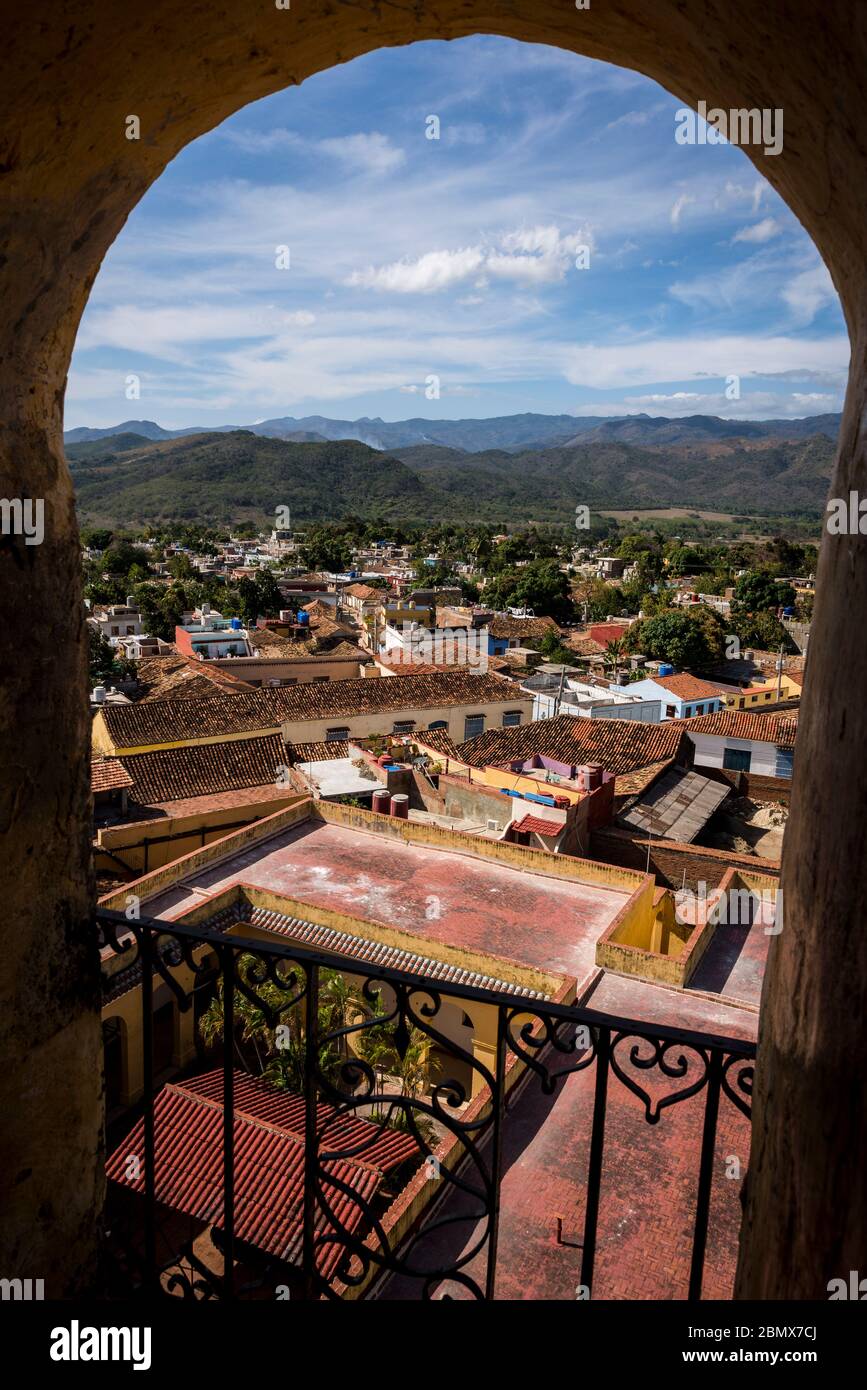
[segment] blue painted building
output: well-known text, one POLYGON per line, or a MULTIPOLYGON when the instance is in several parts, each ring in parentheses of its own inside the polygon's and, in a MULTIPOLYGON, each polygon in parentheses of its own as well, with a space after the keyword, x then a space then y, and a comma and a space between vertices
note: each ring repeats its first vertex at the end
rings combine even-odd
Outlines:
POLYGON ((651 678, 632 683, 628 687, 630 693, 639 695, 647 700, 660 700, 662 704, 662 720, 699 716, 716 712, 723 708, 723 696, 717 687, 694 676, 686 674, 676 674, 651 678))

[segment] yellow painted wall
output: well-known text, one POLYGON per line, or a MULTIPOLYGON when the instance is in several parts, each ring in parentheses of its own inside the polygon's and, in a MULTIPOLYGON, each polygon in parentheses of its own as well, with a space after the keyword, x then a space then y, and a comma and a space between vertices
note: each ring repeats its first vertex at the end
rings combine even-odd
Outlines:
POLYGON ((740 692, 726 694, 722 696, 725 707, 732 709, 760 709, 763 704, 772 704, 780 700, 800 699, 801 687, 784 673, 780 679, 778 696, 776 679, 757 686, 747 688, 740 692))
POLYGON ((95 869, 108 873, 120 873, 120 865, 106 851, 110 851, 128 867, 133 878, 161 867, 202 847, 202 832, 204 828, 206 845, 228 833, 225 827, 244 821, 252 822, 270 815, 283 807, 305 800, 299 793, 289 790, 286 797, 257 799, 252 788, 250 799, 228 807, 204 809, 188 815, 171 816, 149 821, 140 821, 100 829, 93 843, 95 869), (148 841, 147 852, 140 842, 144 840, 148 841))
MULTIPOLYGON (((538 795, 561 796, 567 799, 573 804, 583 799, 588 793, 555 783, 548 783, 523 774, 510 772, 494 767, 487 766, 480 769, 473 769, 472 776, 473 783, 481 783, 499 790, 514 790, 538 795)), ((532 802, 527 809, 532 810, 532 802)))
MULTIPOLYGON (((384 735, 391 734, 396 721, 415 721, 419 734, 433 722, 445 721, 452 739, 457 742, 464 741, 464 725, 467 715, 485 715, 485 731, 502 727, 503 710, 522 710, 522 722, 529 722, 532 715, 533 697, 516 690, 513 696, 510 691, 508 702, 438 707, 420 709, 407 706, 383 712, 330 717, 326 719, 292 719, 282 724, 284 736, 288 742, 299 743, 324 741, 330 728, 349 728, 350 737, 361 738, 377 734, 384 735)), ((93 750, 107 755, 151 751, 155 748, 166 748, 218 743, 259 736, 267 736, 281 731, 280 724, 231 734, 218 734, 155 744, 116 745, 105 724, 104 715, 100 709, 94 717, 92 729, 93 750)))

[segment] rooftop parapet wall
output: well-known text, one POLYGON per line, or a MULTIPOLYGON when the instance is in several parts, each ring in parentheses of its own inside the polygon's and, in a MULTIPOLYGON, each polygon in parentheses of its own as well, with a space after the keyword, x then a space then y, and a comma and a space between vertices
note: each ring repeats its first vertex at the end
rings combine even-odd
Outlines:
POLYGON ((371 832, 420 846, 445 849, 481 859, 494 860, 524 871, 556 878, 589 883, 632 894, 653 889, 653 877, 634 870, 600 863, 594 860, 553 856, 543 850, 536 850, 506 842, 484 840, 440 827, 387 817, 359 808, 330 803, 317 802, 312 814, 328 822, 344 825, 357 830, 371 832))
POLYGON ((650 931, 640 916, 622 914, 599 939, 596 949, 596 960, 599 967, 681 988, 687 987, 718 930, 730 924, 744 925, 745 908, 751 930, 767 930, 767 922, 754 921, 748 900, 775 903, 780 881, 773 875, 730 868, 707 896, 697 901, 694 925, 684 921, 672 922, 669 903, 656 903, 656 919, 650 931))
MULTIPOLYGON (((520 962, 419 937, 411 932, 331 909, 243 883, 238 885, 236 901, 322 926, 404 951, 445 962, 462 970, 519 985, 551 998, 565 997, 567 1003, 574 998, 576 981, 557 974, 536 970, 520 962)), ((234 900, 231 896, 216 909, 214 900, 208 900, 208 911, 195 921, 205 921, 234 900)), ((242 923, 237 930, 237 936, 247 932, 272 936, 265 928, 251 928, 242 923)), ((195 924, 192 915, 185 914, 178 920, 195 924)), ((445 983, 436 987, 446 995, 449 987, 445 983)), ((352 974, 352 962, 349 958, 346 969, 352 974)), ((339 953, 339 945, 331 948, 339 953)))

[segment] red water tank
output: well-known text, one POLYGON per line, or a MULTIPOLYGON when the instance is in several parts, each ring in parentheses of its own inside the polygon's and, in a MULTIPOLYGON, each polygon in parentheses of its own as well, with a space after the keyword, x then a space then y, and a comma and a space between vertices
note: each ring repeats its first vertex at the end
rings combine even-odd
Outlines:
POLYGON ((373 811, 388 815, 391 810, 391 798, 389 794, 385 789, 373 792, 371 806, 373 811))
POLYGON ((397 793, 391 797, 391 815, 398 818, 408 819, 409 805, 409 798, 407 794, 397 793))

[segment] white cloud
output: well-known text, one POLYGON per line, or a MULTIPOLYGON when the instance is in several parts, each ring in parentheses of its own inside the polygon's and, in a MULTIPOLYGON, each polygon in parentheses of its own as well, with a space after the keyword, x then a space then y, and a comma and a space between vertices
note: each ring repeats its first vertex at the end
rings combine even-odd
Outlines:
POLYGON ((230 127, 220 133, 227 142, 246 153, 254 155, 263 155, 286 149, 300 150, 305 147, 305 140, 295 132, 283 127, 278 127, 265 131, 230 127))
POLYGON ((843 371, 849 355, 849 343, 845 335, 809 339, 808 343, 796 337, 739 334, 654 338, 623 344, 589 344, 565 349, 563 356, 563 369, 567 379, 575 385, 615 390, 661 382, 681 382, 693 380, 703 375, 721 379, 733 374, 742 378, 799 369, 809 375, 810 370, 843 371), (812 368, 805 367, 805 358, 812 368))
POLYGON ((671 225, 675 230, 679 227, 682 214, 686 206, 695 202, 695 197, 685 193, 680 195, 672 206, 670 212, 670 219, 671 225))
POLYGON ((639 405, 665 405, 670 406, 683 404, 685 402, 695 402, 702 398, 698 393, 679 391, 670 394, 662 393, 655 393, 627 398, 629 403, 639 405))
MULTIPOLYGON (((497 248, 467 247, 457 251, 441 250, 426 253, 414 261, 406 260, 353 272, 345 282, 349 286, 401 293, 430 293, 447 289, 483 271, 485 276, 526 285, 556 282, 564 278, 580 248, 592 246, 592 238, 587 231, 563 236, 556 226, 537 226, 501 234, 497 248)), ((477 288, 484 279, 475 282, 477 288)))
POLYGON ((359 132, 343 136, 309 139, 284 126, 262 131, 241 127, 229 127, 220 132, 223 139, 236 148, 252 155, 267 155, 289 150, 316 158, 323 154, 330 156, 358 172, 379 175, 391 173, 403 165, 406 157, 402 149, 394 145, 388 136, 379 132, 359 132))
POLYGON ((828 270, 823 262, 818 262, 815 266, 798 274, 782 291, 782 296, 789 307, 796 323, 806 325, 811 323, 821 309, 837 300, 836 292, 828 270))
POLYGON ((318 148, 331 155, 358 172, 380 175, 392 173, 405 163, 406 156, 404 150, 394 145, 386 134, 372 132, 325 139, 318 142, 318 148))
POLYGON ((436 251, 427 253, 414 261, 405 260, 377 268, 369 267, 365 270, 353 272, 345 282, 349 286, 402 293, 432 293, 449 287, 464 280, 478 271, 484 260, 482 249, 470 247, 457 251, 436 251))
POLYGON ((767 217, 758 223, 743 228, 737 232, 733 238, 733 242, 764 243, 778 235, 783 230, 780 224, 774 217, 767 217))

